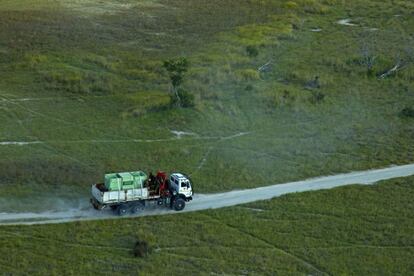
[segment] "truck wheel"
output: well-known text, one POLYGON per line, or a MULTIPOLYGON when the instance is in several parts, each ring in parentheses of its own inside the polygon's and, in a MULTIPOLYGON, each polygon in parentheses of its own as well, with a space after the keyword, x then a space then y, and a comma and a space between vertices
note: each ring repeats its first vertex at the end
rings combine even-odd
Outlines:
POLYGON ((176 211, 180 211, 184 209, 185 205, 185 201, 181 198, 178 198, 174 201, 173 206, 174 210, 176 211))
POLYGON ((118 210, 117 208, 117 212, 119 216, 123 216, 127 214, 128 208, 126 205, 119 205, 118 210))
POLYGON ((138 203, 134 205, 133 206, 131 209, 131 213, 135 214, 140 212, 140 211, 144 209, 144 208, 143 204, 139 203, 138 203))
POLYGON ((170 198, 169 201, 169 205, 172 210, 174 207, 174 206, 176 200, 176 196, 175 198, 174 196, 170 198))

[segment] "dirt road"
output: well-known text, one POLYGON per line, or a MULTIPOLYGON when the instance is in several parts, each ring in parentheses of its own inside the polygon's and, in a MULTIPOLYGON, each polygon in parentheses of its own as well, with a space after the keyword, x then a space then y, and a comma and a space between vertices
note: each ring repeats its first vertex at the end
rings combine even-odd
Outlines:
MULTIPOLYGON (((234 191, 214 194, 200 194, 196 195, 193 201, 187 204, 184 212, 187 212, 219 208, 262 200, 270 199, 284 194, 314 190, 327 189, 354 184, 372 184, 381 180, 414 175, 414 164, 408 164, 410 165, 396 166, 381 169, 355 172, 330 176, 315 178, 306 180, 251 189, 234 191)), ((36 224, 59 223, 82 220, 120 219, 109 210, 97 211, 88 206, 85 201, 85 206, 80 208, 75 208, 62 212, 24 213, 0 213, 0 225, 11 224, 19 225, 22 224, 36 224)), ((177 212, 162 208, 153 208, 149 207, 142 213, 135 216, 159 215, 166 214, 173 214, 177 212)))

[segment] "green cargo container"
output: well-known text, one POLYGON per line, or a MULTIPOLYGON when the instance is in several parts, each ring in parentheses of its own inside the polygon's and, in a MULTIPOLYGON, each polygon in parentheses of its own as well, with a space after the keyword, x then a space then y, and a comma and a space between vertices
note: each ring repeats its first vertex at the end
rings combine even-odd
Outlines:
POLYGON ((144 186, 144 182, 147 180, 147 176, 144 172, 140 171, 135 171, 137 172, 131 172, 132 177, 133 175, 134 181, 134 188, 142 188, 144 186))
POLYGON ((105 187, 110 191, 115 191, 133 189, 142 188, 145 181, 146 181, 147 177, 145 173, 141 171, 136 171, 138 172, 130 172, 114 173, 106 174, 105 177, 105 187))
POLYGON ((122 178, 118 177, 116 173, 112 173, 110 174, 105 174, 105 187, 110 191, 117 191, 122 189, 122 178))

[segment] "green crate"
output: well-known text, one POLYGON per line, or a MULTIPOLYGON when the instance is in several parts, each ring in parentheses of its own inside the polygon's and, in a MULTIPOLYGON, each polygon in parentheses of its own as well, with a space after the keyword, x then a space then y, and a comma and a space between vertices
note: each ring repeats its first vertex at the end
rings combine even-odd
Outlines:
POLYGON ((134 189, 138 189, 143 187, 144 186, 144 182, 147 180, 147 176, 144 172, 140 171, 136 171, 134 172, 128 172, 114 173, 106 174, 105 177, 105 187, 110 191, 114 191, 134 189))
POLYGON ((137 188, 142 188, 144 184, 148 177, 147 176, 144 172, 140 171, 135 171, 137 172, 131 172, 132 177, 133 175, 134 181, 134 187, 137 188))
POLYGON ((105 187, 110 191, 117 191, 122 189, 122 178, 118 177, 119 176, 115 173, 110 173, 112 174, 106 174, 105 177, 105 187))

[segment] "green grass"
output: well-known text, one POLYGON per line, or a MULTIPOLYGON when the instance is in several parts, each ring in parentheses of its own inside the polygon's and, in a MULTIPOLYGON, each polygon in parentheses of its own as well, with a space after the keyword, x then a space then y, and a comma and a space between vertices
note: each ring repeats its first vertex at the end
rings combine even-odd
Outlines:
POLYGON ((0 251, 1 255, 0 268, 3 273, 41 274, 107 274, 177 274, 181 273, 200 274, 258 274, 273 275, 306 274, 318 275, 324 273, 332 275, 408 275, 413 273, 412 261, 414 254, 414 219, 413 215, 414 177, 385 181, 375 186, 351 186, 328 190, 287 195, 276 199, 228 208, 191 213, 129 219, 31 226, 0 226, 0 251), (153 252, 146 258, 142 259, 133 257, 132 249, 137 239, 149 241, 153 252))
MULTIPOLYGON (((414 106, 414 68, 411 62, 404 70, 382 81, 375 77, 393 67, 398 57, 408 61, 414 47, 410 34, 414 24, 409 1, 263 0, 233 0, 191 1, 187 0, 101 1, 3 0, 0 5, 0 141, 39 141, 43 143, 24 145, 0 145, 0 212, 24 210, 53 210, 63 205, 77 206, 89 196, 89 184, 102 180, 104 172, 138 170, 181 171, 191 175, 197 193, 254 187, 330 174, 414 162, 414 119, 400 116, 402 109, 414 106), (183 87, 195 95, 196 105, 194 109, 170 109, 168 76, 161 66, 165 59, 185 56, 191 64, 183 87), (376 61, 370 74, 363 64, 362 46, 366 44, 376 61), (341 26, 335 22, 349 17, 357 26, 341 26), (309 83, 320 76, 320 89, 308 89, 309 83), (258 72, 257 68, 271 60, 271 68, 265 72, 258 72), (174 130, 194 133, 177 139, 174 130)), ((413 177, 371 187, 352 187, 286 196, 274 200, 220 210, 170 216, 28 227, 0 227, 0 272, 16 274, 94 274, 98 273, 131 274, 207 273, 248 274, 316 274, 320 271, 332 274, 413 274, 413 177), (155 250, 146 260, 132 258, 132 246, 138 238, 148 240, 155 250)))
POLYGON ((178 170, 191 174, 198 191, 207 192, 253 187, 322 175, 413 162, 413 120, 399 116, 402 109, 413 104, 413 65, 383 81, 367 75, 365 67, 360 65, 362 41, 370 28, 378 28, 370 42, 377 60, 372 71, 377 74, 392 67, 397 56, 405 58, 405 49, 410 45, 406 35, 414 25, 404 1, 392 4, 373 1, 278 1, 210 1, 196 5, 190 1, 145 1, 138 4, 128 1, 31 1, 18 4, 8 0, 0 5, 0 70, 2 77, 0 84, 0 141, 41 141, 45 143, 22 146, 0 146, 0 163, 1 195, 18 195, 23 192, 12 185, 23 185, 35 193, 42 189, 53 191, 59 186, 68 186, 85 196, 90 183, 100 181, 105 172, 123 170, 178 170), (186 56, 192 65, 184 87, 196 96, 196 108, 176 110, 168 108, 168 76, 162 69, 162 61, 173 56, 186 56), (316 75, 320 77, 321 88, 316 92, 305 88, 316 75), (350 27, 336 24, 337 19, 350 17, 360 26, 350 27), (168 140, 175 137, 171 130, 194 132, 197 136, 186 136, 179 140, 168 140), (256 69, 271 59, 272 71, 259 73, 256 69), (256 47, 258 56, 250 56, 246 47, 256 47), (136 140, 167 140, 154 142, 132 142, 136 140), (224 139, 241 132, 248 135, 224 139), (315 100, 318 94, 325 95, 322 101, 315 100), (322 32, 311 32, 311 28, 321 28, 322 32))

